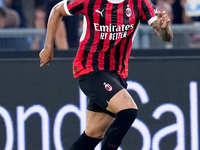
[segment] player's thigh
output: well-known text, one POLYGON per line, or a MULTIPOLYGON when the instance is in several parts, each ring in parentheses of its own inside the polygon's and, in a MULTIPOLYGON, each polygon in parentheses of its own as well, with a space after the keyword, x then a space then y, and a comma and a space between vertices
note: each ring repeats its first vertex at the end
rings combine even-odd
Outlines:
POLYGON ((104 135, 106 131, 111 124, 114 120, 116 118, 114 118, 107 114, 102 112, 96 112, 87 110, 87 123, 85 133, 89 136, 95 138, 103 138, 104 135))
POLYGON ((109 102, 106 103, 108 103, 108 107, 106 109, 111 112, 115 114, 122 110, 131 108, 136 109, 138 109, 136 104, 130 94, 124 89, 121 90, 112 97, 109 102))

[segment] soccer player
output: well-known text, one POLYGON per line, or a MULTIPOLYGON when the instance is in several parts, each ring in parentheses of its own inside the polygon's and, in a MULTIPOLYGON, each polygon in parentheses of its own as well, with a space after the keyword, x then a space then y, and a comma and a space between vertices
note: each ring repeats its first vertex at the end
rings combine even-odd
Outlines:
POLYGON ((74 142, 70 148, 70 150, 93 150, 99 142, 103 139, 102 146, 102 150, 116 150, 120 145, 123 138, 134 121, 137 115, 137 107, 134 101, 126 89, 127 86, 126 79, 128 75, 128 66, 129 56, 131 52, 132 44, 132 40, 137 31, 140 21, 146 20, 149 24, 162 40, 167 41, 171 41, 173 37, 173 32, 169 26, 170 20, 166 12, 157 12, 152 3, 148 0, 75 0, 73 1, 65 0, 55 5, 51 12, 48 23, 46 39, 44 48, 40 53, 40 68, 49 63, 53 56, 53 40, 62 17, 74 15, 80 13, 84 15, 84 29, 80 41, 79 49, 73 62, 73 73, 75 78, 77 78, 79 85, 82 90, 87 96, 89 100, 87 110, 87 123, 86 128, 82 135, 74 142))

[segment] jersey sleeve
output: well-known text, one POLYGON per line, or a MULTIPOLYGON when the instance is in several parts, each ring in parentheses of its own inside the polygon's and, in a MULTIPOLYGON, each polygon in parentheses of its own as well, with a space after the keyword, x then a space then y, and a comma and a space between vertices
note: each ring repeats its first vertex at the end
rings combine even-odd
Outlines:
POLYGON ((86 1, 82 0, 64 0, 64 8, 67 15, 70 16, 80 13, 84 14, 84 2, 86 1))
POLYGON ((146 20, 147 21, 149 25, 156 20, 157 20, 157 15, 156 17, 157 13, 156 6, 150 1, 152 0, 141 0, 142 12, 142 20, 146 20))

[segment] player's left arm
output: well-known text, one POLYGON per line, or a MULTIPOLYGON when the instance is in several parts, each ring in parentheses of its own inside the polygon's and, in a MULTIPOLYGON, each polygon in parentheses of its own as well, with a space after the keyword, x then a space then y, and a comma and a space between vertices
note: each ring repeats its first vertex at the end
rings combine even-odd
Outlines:
POLYGON ((157 20, 155 20, 155 21, 151 23, 151 26, 153 29, 162 40, 165 41, 170 42, 173 38, 173 32, 170 27, 169 25, 170 23, 170 19, 168 15, 165 11, 161 12, 158 12, 157 16, 157 20))

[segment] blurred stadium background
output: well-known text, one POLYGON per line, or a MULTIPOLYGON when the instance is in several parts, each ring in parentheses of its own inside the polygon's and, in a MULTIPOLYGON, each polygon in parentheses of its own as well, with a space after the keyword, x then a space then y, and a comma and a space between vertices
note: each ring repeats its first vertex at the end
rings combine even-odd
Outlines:
MULTIPOLYGON (((135 38, 133 42, 133 50, 136 49, 165 49, 169 50, 176 49, 185 49, 183 50, 190 49, 200 49, 200 24, 190 25, 171 25, 171 29, 172 28, 174 33, 174 37, 173 41, 169 43, 161 41, 156 34, 152 29, 150 26, 141 24, 139 28, 138 33, 135 38)), ((27 51, 31 50, 30 43, 31 43, 33 38, 38 36, 42 39, 45 38, 46 31, 45 29, 25 28, 20 28, 18 29, 8 29, 0 30, 0 47, 1 47, 0 51, 27 51)), ((72 50, 77 50, 77 48, 69 48, 70 52, 72 50)))

